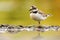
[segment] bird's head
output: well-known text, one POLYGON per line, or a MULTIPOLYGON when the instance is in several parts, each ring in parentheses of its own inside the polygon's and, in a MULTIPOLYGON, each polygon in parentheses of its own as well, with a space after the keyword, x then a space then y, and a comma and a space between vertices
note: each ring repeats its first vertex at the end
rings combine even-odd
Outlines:
POLYGON ((36 6, 32 5, 29 11, 33 13, 34 13, 38 12, 38 8, 37 10, 36 6))
POLYGON ((31 6, 29 11, 38 9, 36 7, 36 6, 33 5, 31 6))

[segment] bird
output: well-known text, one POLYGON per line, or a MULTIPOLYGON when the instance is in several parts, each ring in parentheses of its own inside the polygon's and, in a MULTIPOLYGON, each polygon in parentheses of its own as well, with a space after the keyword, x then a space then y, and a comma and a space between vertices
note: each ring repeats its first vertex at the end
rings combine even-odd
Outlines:
POLYGON ((43 20, 45 20, 50 16, 52 15, 50 14, 43 14, 45 13, 40 10, 38 10, 38 8, 34 5, 32 5, 29 11, 30 11, 30 18, 36 21, 38 21, 39 26, 41 24, 39 23, 43 20))

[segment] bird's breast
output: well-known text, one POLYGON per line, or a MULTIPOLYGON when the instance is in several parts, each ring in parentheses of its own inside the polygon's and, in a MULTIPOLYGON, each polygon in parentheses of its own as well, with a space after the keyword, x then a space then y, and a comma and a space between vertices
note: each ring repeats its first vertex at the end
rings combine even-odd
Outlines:
POLYGON ((38 14, 31 13, 30 16, 31 18, 37 21, 44 20, 47 18, 45 17, 44 17, 40 14, 36 13, 38 14))

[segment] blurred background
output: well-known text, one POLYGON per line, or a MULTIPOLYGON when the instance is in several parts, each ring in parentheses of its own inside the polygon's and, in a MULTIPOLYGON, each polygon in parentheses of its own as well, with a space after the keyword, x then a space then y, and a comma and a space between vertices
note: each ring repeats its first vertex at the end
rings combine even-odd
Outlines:
MULTIPOLYGON (((48 14, 52 14, 53 16, 49 17, 47 20, 44 21, 41 21, 41 25, 60 25, 60 0, 0 0, 0 24, 13 24, 13 25, 18 25, 21 24, 21 25, 37 25, 39 23, 35 22, 34 20, 30 19, 29 15, 30 13, 29 13, 30 6, 34 5, 37 6, 37 7, 39 10, 42 10, 44 12, 48 14)), ((37 32, 22 32, 22 33, 18 33, 18 34, 3 34, 4 36, 9 36, 15 40, 14 38, 17 38, 22 36, 23 39, 23 36, 26 36, 27 35, 28 36, 29 35, 29 39, 30 37, 34 37, 34 35, 33 34, 36 34, 35 36, 37 35, 37 32), (21 34, 21 35, 20 34, 21 34), (20 36, 19 35, 20 35, 20 36)), ((57 36, 58 35, 59 36, 60 35, 60 32, 46 32, 46 33, 41 33, 42 35, 46 37, 46 36, 49 36, 49 35, 51 36, 54 35, 54 36, 57 36)), ((8 39, 7 40, 8 40, 8 39)), ((27 39, 26 40, 27 40, 27 39)))
POLYGON ((60 1, 58 0, 0 0, 0 24, 14 24, 19 25, 17 24, 28 25, 35 24, 36 26, 37 22, 33 21, 35 20, 30 19, 29 15, 30 13, 29 12, 30 6, 34 5, 37 6, 38 9, 43 11, 44 12, 48 14, 52 14, 53 16, 50 17, 46 20, 41 22, 41 24, 45 24, 49 25, 53 24, 51 25, 60 25, 60 17, 59 19, 60 15, 60 1))

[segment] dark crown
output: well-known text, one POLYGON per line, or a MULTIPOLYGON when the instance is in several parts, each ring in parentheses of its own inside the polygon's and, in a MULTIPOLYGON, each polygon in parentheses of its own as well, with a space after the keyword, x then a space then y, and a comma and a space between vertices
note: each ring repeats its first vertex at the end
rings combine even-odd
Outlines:
POLYGON ((31 6, 31 9, 29 11, 38 9, 34 6, 31 6))

